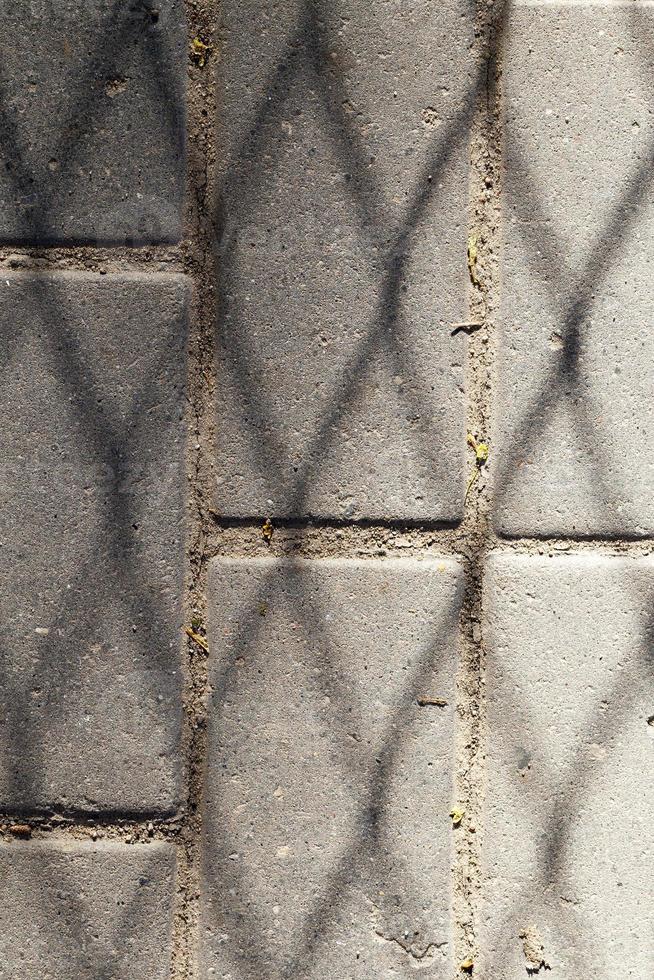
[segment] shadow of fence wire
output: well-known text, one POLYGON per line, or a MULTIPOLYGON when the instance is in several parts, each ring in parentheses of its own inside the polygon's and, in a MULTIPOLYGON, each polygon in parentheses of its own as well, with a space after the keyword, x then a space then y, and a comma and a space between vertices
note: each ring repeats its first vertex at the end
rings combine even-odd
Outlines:
MULTIPOLYGON (((358 731, 362 741, 355 764, 343 753, 337 763, 344 787, 363 785, 356 803, 354 826, 345 827, 348 837, 335 864, 315 888, 302 881, 298 885, 307 891, 309 911, 288 939, 283 961, 278 958, 267 938, 271 925, 270 908, 258 906, 259 875, 233 860, 248 836, 230 839, 228 812, 221 802, 219 789, 205 810, 203 832, 209 842, 220 842, 221 859, 205 858, 204 883, 211 909, 205 910, 208 922, 231 940, 224 947, 224 957, 239 978, 292 978, 309 976, 314 968, 319 969, 318 956, 328 941, 331 926, 349 886, 355 883, 371 896, 395 895, 400 888, 405 904, 419 909, 422 899, 402 856, 400 829, 388 825, 387 814, 392 776, 399 756, 415 733, 418 695, 434 687, 446 668, 441 662, 442 650, 449 648, 458 631, 459 599, 454 595, 441 615, 435 635, 421 638, 421 654, 403 679, 395 703, 378 739, 371 738, 362 703, 368 693, 338 681, 338 666, 345 670, 353 652, 344 648, 329 627, 329 620, 301 562, 290 562, 285 571, 273 565, 261 584, 239 604, 236 635, 229 640, 229 659, 215 664, 212 700, 217 707, 230 697, 238 701, 239 693, 235 672, 237 662, 252 663, 252 651, 264 642, 269 622, 256 611, 262 595, 270 596, 270 607, 291 602, 286 611, 310 640, 310 663, 317 676, 310 692, 312 712, 326 739, 358 731), (331 719, 326 727, 319 705, 328 697, 331 719), (314 642, 316 622, 321 624, 321 638, 317 648, 314 642)), ((422 956, 428 957, 433 944, 421 933, 407 940, 407 946, 416 942, 422 956)), ((213 742, 218 745, 223 728, 221 716, 213 718, 213 742)), ((226 779, 226 764, 222 765, 218 779, 226 779)), ((260 698, 273 696, 271 691, 263 690, 260 698)))
MULTIPOLYGON (((288 514, 301 517, 307 510, 308 496, 318 483, 335 428, 366 382, 373 353, 381 350, 388 358, 389 370, 410 378, 421 375, 418 363, 399 311, 407 270, 415 245, 415 234, 453 154, 467 141, 479 94, 486 81, 486 65, 478 66, 462 99, 462 107, 431 137, 403 214, 395 221, 381 180, 371 166, 358 129, 346 110, 349 94, 345 80, 332 55, 333 38, 326 27, 325 6, 315 0, 305 0, 299 6, 298 22, 282 46, 283 51, 264 88, 265 96, 234 157, 234 171, 227 173, 218 193, 216 228, 217 276, 221 282, 231 277, 237 235, 248 223, 259 202, 263 162, 275 154, 273 137, 280 129, 285 108, 296 89, 316 94, 323 116, 324 134, 349 179, 345 185, 351 202, 353 221, 362 242, 381 254, 379 298, 351 356, 333 384, 333 391, 285 497, 288 514)), ((275 413, 262 387, 251 379, 265 376, 266 364, 258 362, 246 325, 240 318, 230 327, 222 315, 218 341, 229 373, 238 381, 238 389, 245 394, 249 424, 246 433, 255 447, 262 475, 282 486, 290 449, 275 428, 275 413)), ((425 409, 410 388, 401 390, 407 413, 421 419, 425 409)), ((414 437, 420 439, 420 455, 433 462, 437 437, 416 431, 414 437)))
MULTIPOLYGON (((348 97, 347 85, 330 58, 330 37, 326 30, 323 4, 308 0, 301 5, 298 25, 289 33, 282 58, 270 75, 258 113, 235 158, 246 169, 247 177, 227 174, 217 199, 217 281, 229 276, 234 236, 256 208, 261 161, 270 153, 269 136, 281 123, 284 106, 294 86, 305 84, 317 93, 324 112, 325 134, 352 180, 347 184, 352 206, 363 241, 377 244, 386 241, 379 303, 342 376, 338 379, 290 493, 289 511, 302 515, 308 495, 321 474, 311 461, 325 456, 337 421, 365 381, 368 358, 380 343, 398 372, 415 373, 416 367, 398 318, 401 286, 412 249, 412 238, 453 152, 468 137, 478 98, 486 82, 486 65, 478 65, 455 117, 432 138, 399 226, 393 230, 386 218, 383 187, 368 164, 360 137, 343 109, 348 97)), ((231 938, 223 953, 235 977, 295 980, 311 975, 323 975, 327 965, 319 960, 345 892, 354 879, 382 892, 384 880, 397 877, 388 870, 398 857, 387 822, 388 786, 397 757, 411 734, 417 698, 436 663, 437 651, 458 624, 455 609, 428 645, 427 655, 406 678, 400 698, 380 743, 369 760, 352 838, 320 886, 297 933, 290 937, 283 961, 276 959, 267 942, 268 910, 258 907, 256 881, 230 859, 215 865, 207 858, 202 877, 211 902, 204 918, 231 938)), ((253 380, 264 368, 252 364, 253 352, 246 337, 231 332, 222 339, 230 368, 247 400, 250 438, 256 443, 264 474, 280 481, 288 449, 271 426, 273 412, 253 380)), ((325 618, 310 588, 301 582, 296 587, 293 614, 310 635, 321 622, 322 642, 332 665, 352 655, 325 634, 325 618)), ((236 640, 230 641, 229 664, 219 664, 214 703, 231 690, 232 664, 255 646, 267 623, 257 614, 244 618, 236 640)), ((226 840, 226 822, 218 803, 215 813, 205 809, 204 834, 220 841, 223 853, 238 852, 238 842, 226 840)), ((333 701, 333 732, 361 712, 344 690, 333 701)), ((274 569, 262 591, 272 590, 271 606, 292 591, 283 575, 280 589, 274 587, 274 569)), ((420 904, 408 875, 400 885, 408 904, 420 904)), ((256 593, 243 601, 244 608, 257 609, 256 593)), ((425 964, 434 963, 428 943, 423 943, 425 964)), ((213 738, 220 738, 220 717, 213 719, 213 738)), ((432 446, 420 446, 421 452, 431 455, 432 446)), ((297 565, 288 573, 297 583, 297 565)), ((405 967, 416 962, 404 953, 405 967)), ((406 406, 420 415, 421 405, 406 406)))
MULTIPOLYGON (((138 561, 125 561, 125 543, 133 537, 129 502, 119 496, 120 462, 134 425, 138 425, 138 405, 130 418, 112 424, 98 409, 94 380, 78 350, 60 342, 61 329, 54 323, 49 340, 53 366, 63 387, 75 395, 75 410, 81 414, 90 454, 117 475, 97 538, 107 544, 109 560, 116 565, 124 585, 124 600, 132 617, 145 607, 155 635, 162 626, 156 600, 144 587, 144 570, 138 561)), ((435 141, 404 220, 389 246, 382 293, 383 298, 344 378, 337 385, 332 404, 314 438, 314 446, 325 450, 333 424, 361 384, 369 351, 381 337, 404 370, 411 370, 411 351, 402 347, 402 337, 393 336, 403 269, 410 251, 410 240, 440 171, 445 167, 453 144, 464 135, 471 122, 478 96, 486 83, 486 63, 475 77, 461 114, 435 141), (431 185, 424 179, 427 173, 435 175, 431 185)), ((499 467, 493 490, 499 498, 512 480, 511 467, 517 451, 537 438, 564 378, 575 386, 584 321, 593 303, 592 281, 606 276, 624 240, 625 230, 649 180, 654 156, 652 149, 625 188, 624 201, 613 206, 579 281, 565 293, 570 296, 562 354, 554 374, 547 377, 499 467)), ((320 945, 320 932, 338 902, 340 890, 363 855, 374 854, 379 845, 387 780, 400 745, 408 705, 415 696, 421 679, 420 673, 408 682, 406 697, 384 739, 381 766, 372 771, 361 814, 356 854, 346 850, 322 892, 285 967, 283 977, 298 978, 313 967, 320 945)), ((362 192, 352 181, 353 206, 367 235, 372 210, 374 227, 383 227, 383 196, 381 187, 364 166, 361 147, 340 105, 346 94, 345 82, 336 76, 336 90, 321 86, 327 39, 320 15, 320 4, 306 2, 298 30, 289 46, 319 84, 331 137, 348 170, 360 172, 362 192)), ((580 756, 555 790, 558 804, 546 822, 551 842, 549 861, 552 878, 560 874, 566 858, 566 825, 560 813, 572 813, 594 774, 580 756)), ((4 758, 22 759, 21 792, 25 792, 26 780, 39 784, 45 779, 42 754, 25 723, 24 705, 29 693, 14 687, 6 673, 2 683, 11 694, 9 747, 4 758)), ((266 127, 279 111, 294 75, 281 68, 273 77, 253 135, 242 148, 244 157, 255 160, 265 151, 266 127)), ((242 922, 247 958, 235 966, 243 977, 270 977, 265 948, 257 943, 257 911, 251 908, 251 921, 242 922)), ((233 370, 241 376, 252 411, 252 439, 267 426, 268 410, 243 367, 248 351, 234 337, 233 370)), ((11 154, 18 189, 30 183, 29 161, 20 156, 17 134, 0 92, 4 145, 11 154)), ((630 704, 622 691, 607 692, 615 707, 591 725, 598 738, 621 720, 630 704)), ((98 38, 98 47, 110 45, 119 60, 124 34, 120 21, 125 5, 115 2, 108 32, 98 38)), ((538 197, 524 157, 516 150, 512 165, 522 173, 521 184, 530 197, 532 214, 539 211, 538 197)), ((298 478, 292 507, 301 511, 309 486, 319 475, 306 462, 298 478)), ((81 80, 74 112, 81 120, 94 112, 90 85, 81 80)), ((286 448, 274 440, 258 454, 273 475, 286 448)), ((556 257, 559 253, 554 235, 546 247, 554 290, 560 285, 556 257)), ((49 227, 47 191, 42 210, 34 216, 34 238, 42 237, 49 227)), ((91 560, 72 583, 72 594, 88 584, 88 574, 102 574, 91 560)), ((50 640, 40 646, 41 670, 47 674, 49 660, 55 652, 50 640)), ((507 5, 496 13, 495 52, 500 44, 507 5)), ((222 240, 219 215, 216 232, 224 264, 229 262, 229 241, 222 240)), ((73 158, 78 145, 62 134, 61 154, 73 158)), ((654 614, 644 611, 643 636, 652 635, 654 614)), ((598 486, 602 484, 602 458, 591 456, 598 486)), ((578 401, 580 439, 588 432, 588 422, 578 401)), ((162 84, 166 85, 167 67, 153 48, 162 84)), ((227 182, 222 197, 231 199, 236 190, 227 182)), ((43 323, 52 323, 52 310, 43 308, 43 323)), ((100 966, 101 976, 115 976, 111 969, 100 966)), ((32 272, 37 297, 40 272, 32 272)), ((246 216, 248 199, 236 202, 246 216)), ((175 100, 171 99, 171 118, 177 118, 175 100)), ((262 623, 253 622, 250 640, 262 623)), ((94 61, 90 58, 89 80, 93 77, 94 61)), ((67 617, 67 596, 60 616, 67 617)), ((257 166, 252 167, 252 182, 257 180, 257 166)), ((62 322, 69 312, 59 309, 62 322)), ((305 595, 309 610, 314 600, 305 595)), ((528 896, 517 895, 516 904, 528 896)), ((591 925, 580 921, 580 929, 591 925)))
MULTIPOLYGON (((627 183, 619 201, 613 202, 581 273, 571 280, 561 268, 561 244, 542 212, 538 191, 524 154, 514 142, 508 149, 507 161, 520 182, 522 201, 508 201, 507 206, 520 208, 530 220, 519 223, 536 275, 542 274, 542 262, 547 263, 553 303, 565 305, 563 349, 554 370, 544 380, 498 463, 493 488, 496 503, 511 485, 517 451, 527 451, 538 439, 557 400, 579 387, 579 364, 584 326, 594 303, 597 284, 607 276, 626 241, 627 232, 651 180, 654 147, 648 152, 627 183), (546 230, 546 241, 528 241, 533 225, 546 230)), ((257 161, 266 151, 266 129, 279 121, 288 90, 304 68, 319 91, 328 121, 327 136, 338 149, 344 168, 361 176, 361 192, 353 179, 348 186, 363 235, 383 222, 382 191, 367 165, 357 135, 341 107, 348 95, 343 77, 334 82, 334 67, 327 86, 324 66, 329 45, 317 4, 306 3, 299 29, 288 42, 288 55, 271 78, 254 128, 241 146, 250 171, 249 198, 227 177, 218 208, 230 207, 244 219, 256 199, 257 161)), ((406 211, 406 225, 397 234, 389 250, 380 306, 353 360, 353 368, 337 387, 334 400, 313 440, 324 455, 334 423, 363 380, 367 355, 380 336, 393 347, 393 354, 410 366, 410 352, 399 350, 403 337, 396 342, 391 339, 398 309, 398 289, 410 247, 410 234, 431 191, 423 181, 406 211)), ((282 975, 297 978, 308 975, 315 965, 323 914, 329 920, 341 886, 356 865, 356 855, 348 851, 307 924, 303 941, 281 974, 266 965, 266 950, 255 942, 261 926, 251 905, 252 920, 240 923, 250 954, 240 965, 239 977, 282 975)), ((569 822, 595 777, 592 766, 580 750, 553 786, 551 811, 543 816, 543 835, 548 839, 547 874, 554 884, 566 866, 569 822)), ((247 394, 254 441, 269 426, 270 414, 259 390, 251 383, 247 362, 252 354, 246 339, 230 336, 232 366, 247 394)), ((483 63, 462 110, 443 139, 435 142, 424 172, 436 175, 446 166, 451 145, 470 125, 478 94, 486 84, 487 62, 483 63)), ((588 734, 600 741, 617 730, 630 710, 631 699, 619 684, 603 696, 611 708, 590 721, 588 734)), ((273 434, 257 455, 274 476, 279 476, 286 446, 273 434)), ((589 412, 580 399, 571 398, 577 437, 586 448, 591 442, 589 412)), ((292 508, 301 512, 317 472, 305 461, 296 485, 292 508)), ((505 2, 496 8, 492 49, 487 63, 493 64, 501 48, 510 4, 505 2)), ((588 453, 601 503, 610 507, 611 495, 603 473, 605 455, 588 453)), ((220 269, 230 268, 230 239, 224 235, 223 219, 219 217, 216 234, 220 245, 220 269)), ((362 853, 378 843, 368 823, 362 822, 358 846, 362 853)), ((642 611, 642 636, 651 638, 654 616, 644 603, 642 611)), ((578 911, 579 932, 592 933, 595 927, 578 911)), ((516 894, 515 907, 529 905, 529 893, 516 894)), ((652 668, 649 654, 640 661, 641 668, 652 668)), ((503 923, 497 923, 496 932, 503 935, 503 923)), ((255 636, 261 624, 251 623, 255 636)), ((506 941, 520 942, 517 934, 506 941)), ((639 33, 634 19, 634 36, 639 33)))
MULTIPOLYGON (((83 322, 70 306, 66 308, 66 291, 63 283, 52 282, 52 271, 38 265, 21 273, 21 280, 32 282, 30 297, 35 309, 34 324, 44 332, 39 335, 50 361, 52 374, 80 418, 79 432, 85 442, 88 455, 109 480, 108 503, 97 531, 98 554, 92 555, 63 597, 59 618, 65 622, 69 603, 78 599, 80 591, 92 593, 90 583, 106 574, 102 560, 107 557, 125 587, 122 596, 131 619, 138 622, 144 609, 154 635, 165 635, 167 614, 157 607, 156 600, 144 581, 144 570, 128 545, 135 543, 134 523, 138 515, 132 512, 133 498, 122 491, 133 475, 125 466, 126 448, 136 441, 140 429, 147 421, 146 405, 155 403, 157 394, 157 370, 165 353, 150 365, 152 378, 138 393, 138 400, 122 418, 112 419, 103 403, 103 391, 94 370, 102 371, 102 365, 92 365, 83 343, 85 330, 83 322)), ((20 767, 25 796, 30 795, 30 784, 42 783, 45 774, 38 758, 38 746, 29 745, 29 731, 21 714, 21 699, 16 698, 7 706, 12 715, 12 723, 8 727, 12 759, 22 760, 20 767)), ((132 27, 133 9, 116 0, 104 34, 98 37, 98 50, 113 50, 118 67, 122 48, 132 27)), ((81 95, 73 113, 78 119, 94 115, 92 80, 95 61, 92 55, 89 76, 80 83, 80 94, 86 89, 92 93, 86 98, 81 95)), ((19 155, 17 139, 7 140, 13 160, 17 195, 30 174, 29 161, 19 155)), ((54 654, 55 630, 40 644, 41 672, 47 674, 54 654)), ((5 349, 3 371, 8 378, 12 372, 12 362, 20 356, 23 338, 17 332, 14 343, 5 349)), ((34 232, 37 239, 48 224, 49 199, 45 193, 42 208, 34 215, 34 232)), ((154 34, 155 42, 149 49, 161 75, 162 85, 166 85, 167 63, 162 57, 154 34)), ((0 109, 5 127, 10 116, 0 90, 0 109)), ((96 629, 94 610, 88 609, 88 627, 96 629)), ((75 146, 64 143, 69 159, 75 155, 75 146)), ((150 657, 157 652, 149 648, 142 653, 150 657)), ((70 119, 61 127, 64 132, 69 129, 70 119)), ((10 662, 10 655, 5 651, 4 662, 10 662)), ((3 680, 11 689, 10 677, 3 680)))
MULTIPOLYGON (((150 565, 136 529, 143 513, 135 509, 136 496, 124 490, 134 481, 134 450, 147 427, 150 410, 160 401, 160 371, 168 345, 150 361, 151 372, 125 413, 108 411, 102 382, 103 364, 94 364, 85 341, 85 325, 63 283, 52 279, 52 270, 24 256, 20 263, 20 282, 31 284, 30 298, 34 311, 31 337, 4 335, 2 373, 5 393, 29 342, 37 338, 62 397, 61 414, 74 413, 81 457, 103 475, 103 501, 94 530, 95 546, 65 582, 54 606, 55 613, 35 648, 20 632, 21 609, 8 609, 4 624, 4 641, 0 656, 0 686, 2 690, 2 734, 0 745, 4 782, 2 810, 19 815, 62 809, 77 813, 84 809, 56 798, 42 805, 48 794, 47 743, 58 744, 67 690, 76 688, 86 667, 79 653, 79 644, 103 640, 108 608, 98 606, 109 576, 115 580, 112 601, 121 609, 122 625, 146 624, 142 632, 131 639, 146 672, 169 674, 174 665, 163 638, 178 634, 177 623, 171 624, 171 609, 149 582, 150 565), (33 699, 35 691, 44 695, 36 723, 33 699), (46 697, 54 677, 58 678, 52 694, 46 697)), ((117 76, 136 27, 145 31, 154 21, 151 0, 111 0, 83 76, 73 78, 68 115, 52 123, 62 133, 56 145, 57 160, 73 164, 82 146, 80 135, 100 122, 110 103, 95 83, 112 63, 117 76)), ((80 966, 102 980, 123 979, 129 966, 121 956, 136 932, 147 928, 144 897, 135 893, 113 917, 114 941, 80 966)), ((16 201, 34 195, 34 170, 17 123, 18 118, 5 93, 0 70, 0 137, 7 175, 16 201)), ((170 141, 177 147, 185 111, 165 46, 158 31, 151 31, 144 51, 151 61, 167 105, 170 141)), ((52 243, 62 185, 53 180, 38 187, 37 204, 32 210, 25 245, 52 243)), ((20 481, 8 462, 3 506, 8 520, 23 518, 21 503, 39 465, 28 466, 20 481)), ((84 909, 84 899, 68 894, 71 940, 79 951, 83 922, 90 931, 95 925, 84 909)), ((12 557, 5 547, 5 587, 13 580, 12 557)), ((107 244, 102 226, 96 236, 90 228, 86 244, 107 244)), ((155 201, 147 221, 156 229, 158 221, 155 201)), ((48 584, 38 580, 30 585, 40 595, 48 584)), ((132 232, 111 244, 132 244, 132 232)), ((98 733, 89 731, 86 744, 94 744, 98 733)), ((53 475, 39 472, 46 488, 53 475)), ((163 213, 168 215, 169 200, 159 201, 163 213)), ((122 817, 135 816, 129 808, 119 808, 122 817)), ((73 801, 79 787, 69 786, 73 801)), ((57 531, 53 525, 48 532, 55 540, 57 531)), ((30 540, 26 526, 23 544, 30 540)), ((67 189, 74 202, 74 186, 67 189)), ((106 748, 96 742, 98 754, 106 748)), ((9 594, 13 604, 20 597, 9 594)), ((175 347, 178 337, 168 338, 175 347)), ((87 707, 79 704, 80 716, 87 707)))
POLYGON ((56 850, 50 849, 47 843, 35 841, 23 855, 23 862, 11 862, 10 853, 1 854, 0 901, 3 912, 3 929, 0 938, 0 979, 5 980, 28 980, 35 976, 42 976, 45 965, 55 968, 57 977, 120 980, 137 975, 148 980, 161 980, 168 975, 166 940, 170 930, 169 895, 175 884, 174 850, 166 844, 138 845, 126 861, 124 850, 118 842, 72 842, 56 850), (23 924, 17 914, 11 922, 5 911, 14 904, 23 912, 23 924), (141 941, 144 934, 150 936, 151 943, 141 941))
MULTIPOLYGON (((504 149, 505 164, 512 169, 514 194, 504 201, 504 210, 519 216, 516 225, 524 239, 524 250, 537 281, 547 283, 549 300, 562 328, 562 347, 555 366, 548 371, 497 464, 492 488, 494 513, 517 476, 516 459, 529 454, 543 437, 549 417, 560 401, 567 401, 578 445, 583 449, 597 489, 597 502, 610 518, 616 489, 604 477, 612 447, 605 441, 598 446, 590 412, 582 397, 574 397, 583 389, 580 359, 600 285, 609 275, 621 253, 654 177, 654 139, 634 169, 617 199, 609 203, 602 224, 578 273, 566 267, 566 249, 547 215, 519 138, 513 132, 504 149)), ((599 770, 584 754, 588 742, 581 740, 569 764, 561 773, 551 773, 551 804, 540 820, 540 837, 547 842, 544 854, 545 877, 553 889, 561 884, 572 853, 572 829, 599 770)), ((654 615, 651 591, 642 596, 643 584, 635 572, 625 584, 625 592, 640 608, 640 622, 634 642, 634 679, 650 687, 654 676, 654 615)), ((625 688, 625 677, 620 677, 597 698, 598 710, 587 726, 588 741, 606 745, 632 712, 635 692, 625 688)), ((498 975, 509 958, 509 942, 521 943, 515 925, 522 921, 536 898, 528 882, 516 890, 509 917, 494 923, 488 935, 494 954, 488 965, 488 976, 498 975)), ((581 976, 594 968, 585 955, 590 948, 600 953, 607 946, 603 923, 593 922, 583 910, 567 904, 566 915, 575 923, 575 935, 561 936, 568 948, 579 949, 575 963, 581 976), (579 936, 589 937, 582 946, 579 936)), ((652 58, 642 35, 640 20, 647 12, 634 3, 629 9, 630 37, 642 52, 643 75, 649 88, 652 83, 652 58)), ((502 16, 505 38, 511 3, 507 0, 502 16)), ((630 496, 625 482, 619 492, 622 505, 630 496)), ((505 711, 517 713, 517 705, 508 702, 505 711)), ((625 472, 621 466, 611 466, 612 474, 625 472)), ((526 796, 530 790, 523 784, 526 796)))
MULTIPOLYGON (((78 76, 68 70, 66 77, 66 106, 55 126, 60 135, 50 147, 51 163, 58 169, 37 174, 42 162, 20 120, 28 112, 18 112, 7 97, 7 91, 15 80, 9 73, 9 66, 0 65, 0 139, 6 175, 15 202, 20 202, 26 224, 20 237, 11 236, 12 243, 71 245, 71 241, 56 232, 63 208, 75 212, 75 183, 81 181, 83 173, 71 171, 88 149, 82 136, 102 130, 102 122, 115 106, 99 81, 122 78, 121 67, 131 57, 136 37, 143 41, 138 50, 143 54, 142 68, 152 67, 154 78, 142 69, 141 78, 152 87, 151 95, 166 114, 163 130, 165 141, 176 150, 180 161, 185 160, 184 133, 185 105, 169 47, 158 19, 153 20, 154 4, 147 0, 107 0, 101 27, 83 73, 78 76), (60 175, 68 167, 68 176, 60 175)), ((103 216, 101 212, 89 217, 90 232, 73 239, 72 244, 103 244, 120 245, 147 244, 151 238, 146 230, 144 242, 139 229, 131 228, 122 235, 109 227, 115 215, 103 216)), ((157 216, 169 213, 169 201, 162 199, 148 202, 151 209, 146 218, 156 230, 157 216)), ((161 4, 169 14, 179 0, 162 0, 161 4)), ((73 20, 71 37, 77 28, 73 20)))

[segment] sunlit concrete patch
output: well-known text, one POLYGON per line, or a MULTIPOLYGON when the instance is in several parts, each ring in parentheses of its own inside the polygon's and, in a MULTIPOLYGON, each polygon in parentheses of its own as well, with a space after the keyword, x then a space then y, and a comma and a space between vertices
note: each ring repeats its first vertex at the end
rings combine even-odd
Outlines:
POLYGON ((447 979, 453 970, 450 920, 451 824, 457 634, 463 584, 459 567, 450 560, 220 560, 214 562, 210 576, 210 680, 209 747, 203 828, 201 950, 202 974, 226 979, 413 977, 416 970, 447 979), (437 703, 420 706, 426 697, 437 703))
POLYGON ((654 741, 648 721, 654 691, 651 648, 654 625, 654 560, 606 557, 588 554, 562 557, 494 556, 487 571, 484 592, 487 710, 487 771, 485 798, 480 976, 485 980, 521 980, 529 971, 566 980, 592 976, 613 978, 649 976, 654 965, 654 916, 651 898, 651 869, 654 858, 654 788, 649 776, 654 760, 654 741))
POLYGON ((67 843, 32 842, 0 846, 0 904, 2 924, 0 931, 0 980, 101 980, 169 980, 176 849, 168 844, 128 845, 104 842, 71 841, 67 843))

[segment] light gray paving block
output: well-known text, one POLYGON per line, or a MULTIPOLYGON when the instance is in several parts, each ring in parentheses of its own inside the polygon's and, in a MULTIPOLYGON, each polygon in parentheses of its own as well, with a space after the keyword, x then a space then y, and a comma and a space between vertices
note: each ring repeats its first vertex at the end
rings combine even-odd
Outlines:
POLYGON ((298 0, 282 3, 243 0, 223 5, 220 77, 221 172, 219 238, 219 286, 221 298, 218 345, 216 506, 223 514, 455 520, 461 516, 464 492, 465 424, 464 382, 465 334, 451 335, 453 323, 466 319, 467 280, 466 258, 469 128, 475 96, 471 52, 473 5, 464 1, 372 4, 359 0, 317 6, 298 0))
POLYGON ((227 979, 295 977, 336 980, 413 977, 418 968, 435 977, 451 976, 450 890, 452 781, 457 630, 462 592, 461 570, 451 561, 376 560, 263 560, 215 560, 210 571, 210 684, 209 757, 205 797, 202 876, 201 975, 227 979), (417 698, 426 695, 444 698, 446 706, 419 707, 417 698))
POLYGON ((487 773, 485 803, 480 976, 485 980, 521 980, 529 972, 570 980, 586 977, 619 978, 651 976, 654 965, 652 879, 654 855, 654 792, 651 776, 654 754, 654 691, 651 655, 654 600, 654 560, 604 557, 589 554, 564 557, 494 557, 485 578, 485 639, 487 654, 487 773))
POLYGON ((184 179, 186 32, 183 0, 24 0, 18 4, 7 0, 1 4, 0 61, 0 241, 19 243, 100 243, 135 244, 152 241, 168 242, 180 239, 184 179))
POLYGON ((653 288, 654 190, 651 165, 654 130, 650 69, 654 38, 654 11, 650 4, 519 5, 510 13, 504 47, 504 247, 498 393, 495 416, 494 491, 497 525, 505 534, 642 535, 654 532, 654 461, 646 446, 654 419, 654 346, 650 324, 653 288))
POLYGON ((179 801, 181 595, 184 563, 184 404, 187 288, 183 277, 166 275, 33 274, 4 274, 0 279, 0 352, 3 419, 0 434, 0 809, 65 807, 86 809, 169 810, 179 801))
POLYGON ((169 967, 172 927, 172 905, 175 883, 175 848, 166 844, 132 845, 72 842, 59 844, 36 842, 0 846, 0 980, 134 980, 169 980, 169 967))

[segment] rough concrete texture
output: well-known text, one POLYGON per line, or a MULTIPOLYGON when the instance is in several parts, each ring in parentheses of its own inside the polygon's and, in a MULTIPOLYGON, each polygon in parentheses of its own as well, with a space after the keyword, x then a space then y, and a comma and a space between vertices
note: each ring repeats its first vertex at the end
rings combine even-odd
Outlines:
POLYGON ((654 963, 651 869, 654 860, 653 789, 649 775, 654 759, 651 650, 654 601, 654 559, 611 558, 589 553, 568 557, 495 556, 487 572, 484 594, 487 665, 487 772, 480 976, 487 980, 520 980, 530 971, 566 980, 588 977, 618 978, 651 976, 654 963))
POLYGON ((169 980, 169 969, 175 865, 175 848, 165 844, 135 845, 75 843, 57 844, 34 842, 0 847, 0 980, 134 980, 169 980))
POLYGON ((471 55, 472 5, 462 0, 372 5, 365 0, 319 5, 299 0, 274 3, 240 0, 222 8, 220 85, 219 278, 221 305, 217 362, 217 509, 227 516, 271 515, 297 517, 454 520, 461 516, 464 492, 465 417, 464 388, 465 332, 451 337, 452 325, 466 319, 466 220, 470 126, 475 98, 471 55))
POLYGON ((180 660, 184 543, 184 396, 187 287, 183 277, 166 275, 5 274, 0 278, 0 337, 3 419, 0 435, 0 542, 2 681, 0 688, 0 808, 27 809, 53 807, 134 811, 169 809, 179 800, 180 660))
POLYGON ((454 561, 251 560, 215 560, 210 573, 211 702, 203 845, 201 956, 203 976, 272 980, 281 976, 311 978, 412 977, 419 967, 435 978, 451 976, 450 884, 454 695, 462 576, 454 561), (419 706, 420 696, 442 697, 446 705, 419 706))
POLYGON ((184 183, 186 36, 183 0, 26 0, 20 3, 3 3, 0 42, 0 240, 15 243, 110 243, 167 242, 179 240, 184 183))
POLYGON ((654 121, 649 68, 654 37, 654 13, 645 4, 516 5, 509 16, 504 55, 504 261, 497 400, 494 425, 497 459, 494 482, 495 519, 500 530, 510 535, 644 535, 654 531, 654 462, 646 446, 654 418, 654 354, 650 326, 654 217, 651 172, 654 121))

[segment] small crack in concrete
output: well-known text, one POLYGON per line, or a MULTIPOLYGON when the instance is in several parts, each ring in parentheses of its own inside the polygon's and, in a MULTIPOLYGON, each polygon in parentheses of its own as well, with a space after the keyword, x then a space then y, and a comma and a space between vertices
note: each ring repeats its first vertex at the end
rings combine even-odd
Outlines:
POLYGON ((448 945, 447 941, 439 942, 430 942, 423 950, 419 951, 415 949, 413 944, 393 936, 388 936, 379 930, 374 930, 377 936, 385 941, 393 943, 397 945, 406 953, 414 959, 418 961, 426 959, 434 950, 438 950, 448 945))

